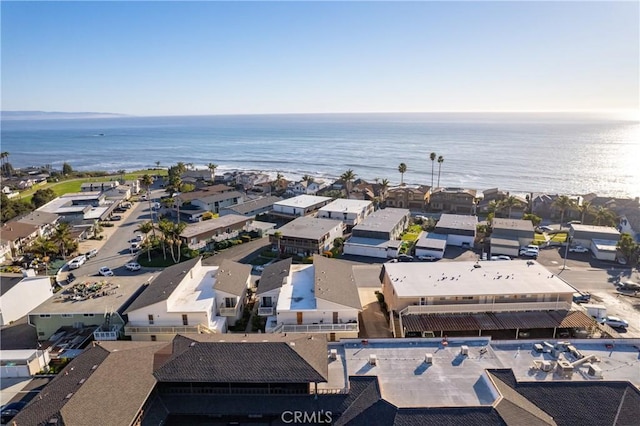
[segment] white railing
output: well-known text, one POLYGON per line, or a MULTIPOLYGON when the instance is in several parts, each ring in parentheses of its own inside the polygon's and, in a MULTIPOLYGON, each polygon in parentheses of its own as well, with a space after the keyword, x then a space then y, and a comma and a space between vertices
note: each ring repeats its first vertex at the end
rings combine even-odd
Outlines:
POLYGON ((94 340, 99 341, 114 341, 118 339, 118 332, 116 331, 95 331, 93 334, 94 340))
POLYGON ((409 306, 401 311, 401 315, 418 314, 449 313, 453 314, 462 313, 477 313, 500 312, 513 312, 536 311, 559 310, 570 310, 571 306, 569 302, 560 301, 558 302, 534 302, 512 303, 495 303, 473 304, 430 305, 419 305, 409 306))
POLYGON ((283 324, 275 328, 273 332, 286 332, 313 333, 347 332, 358 332, 359 328, 357 323, 346 323, 344 324, 320 324, 298 325, 293 325, 283 324))
POLYGON ((238 307, 237 306, 232 308, 222 307, 219 308, 219 316, 230 317, 234 317, 237 315, 238 311, 238 307))
POLYGON ((274 307, 259 307, 258 310, 258 315, 261 316, 269 316, 274 315, 274 307))
POLYGON ((166 334, 189 333, 199 333, 202 327, 207 328, 198 324, 194 326, 125 326, 125 335, 136 334, 166 334))

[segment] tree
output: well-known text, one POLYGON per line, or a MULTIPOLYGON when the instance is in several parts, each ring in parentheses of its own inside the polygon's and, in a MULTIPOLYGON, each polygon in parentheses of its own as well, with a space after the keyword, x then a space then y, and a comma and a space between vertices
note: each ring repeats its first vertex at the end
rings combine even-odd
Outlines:
POLYGON ((100 223, 97 219, 94 220, 93 229, 93 237, 96 238, 97 238, 102 231, 103 229, 100 223))
POLYGON ((147 238, 148 234, 148 233, 152 231, 154 227, 153 223, 150 221, 146 221, 139 224, 138 229, 139 231, 145 235, 145 245, 147 246, 148 260, 150 263, 151 261, 151 246, 152 248, 151 242, 149 238, 147 238))
POLYGON ((620 238, 617 244, 618 249, 625 257, 629 265, 633 266, 637 263, 638 259, 638 254, 640 247, 633 239, 631 235, 627 233, 623 233, 620 238))
POLYGON ((403 178, 405 172, 406 174, 407 169, 407 165, 404 163, 400 163, 398 167, 398 170, 401 175, 401 181, 400 185, 402 186, 404 185, 403 178))
POLYGON ((302 181, 306 182, 307 184, 308 185, 314 182, 314 177, 306 174, 302 177, 302 181))
POLYGON ((46 204, 51 201, 57 197, 54 191, 50 187, 45 189, 39 189, 33 194, 31 202, 36 209, 46 204))
MULTIPOLYGON (((150 189, 154 181, 154 178, 148 174, 144 174, 140 179, 140 183, 144 190, 147 198, 151 218, 153 221, 153 212, 152 208, 151 201, 150 189)), ((156 236, 155 231, 155 227, 152 228, 154 239, 156 236)))
POLYGON ((37 237, 32 243, 29 247, 28 251, 42 258, 45 258, 54 253, 59 249, 54 242, 50 240, 43 237, 37 237))
POLYGON ((275 240, 276 240, 277 246, 277 251, 279 258, 281 254, 280 240, 281 242, 282 236, 282 232, 280 231, 275 231, 273 235, 275 240))
POLYGON ((73 169, 71 165, 66 162, 64 162, 62 168, 62 172, 64 176, 69 175, 73 173, 73 169))
POLYGON ((616 220, 616 216, 614 212, 605 207, 599 206, 595 212, 595 218, 594 220, 596 225, 601 226, 615 226, 617 221, 616 220))
POLYGON ((384 204, 386 197, 387 190, 390 184, 389 180, 385 178, 384 180, 383 178, 380 184, 380 194, 381 204, 385 205, 384 204))
POLYGON ((214 182, 215 180, 215 171, 218 166, 218 165, 215 164, 210 162, 207 166, 208 169, 210 170, 213 177, 214 182))
POLYGON ((585 219, 587 215, 589 215, 593 214, 594 210, 590 202, 586 201, 585 200, 578 208, 579 213, 580 211, 581 217, 581 222, 585 224, 585 219))
POLYGON ((541 217, 534 214, 528 213, 524 215, 523 216, 523 220, 530 220, 534 226, 538 226, 542 222, 542 218, 541 217))
POLYGON ((440 185, 441 167, 444 161, 444 157, 443 156, 439 156, 437 160, 437 161, 439 165, 438 176, 438 178, 437 185, 439 189, 440 185))
POLYGON ((343 173, 340 178, 345 182, 345 184, 347 192, 347 198, 349 198, 351 190, 351 182, 355 180, 356 175, 352 169, 349 169, 343 173))
POLYGON ((71 228, 69 224, 65 222, 59 223, 52 236, 52 240, 60 249, 59 253, 60 253, 63 259, 67 257, 67 251, 70 249, 74 242, 71 236, 71 228))
POLYGON ((432 163, 431 180, 431 189, 433 188, 434 180, 434 166, 437 155, 435 152, 431 152, 430 155, 430 159, 432 163))
POLYGON ((521 202, 514 196, 508 196, 506 199, 502 200, 502 204, 508 211, 508 217, 510 220, 512 209, 513 207, 521 205, 521 202))
POLYGON ((561 212, 560 224, 560 228, 562 228, 564 221, 564 216, 566 211, 575 207, 575 201, 565 195, 561 195, 553 201, 552 206, 560 210, 561 212))
POLYGON ((159 161, 155 161, 156 168, 159 169, 160 169, 160 166, 161 162, 159 161))
POLYGON ((3 223, 18 216, 22 215, 29 212, 33 209, 32 205, 25 202, 25 201, 17 199, 9 199, 4 193, 0 193, 0 205, 1 219, 3 223))
POLYGON ((163 219, 158 222, 158 227, 162 235, 161 242, 163 253, 163 257, 166 261, 167 256, 166 255, 166 244, 170 238, 173 227, 173 223, 169 220, 163 219))

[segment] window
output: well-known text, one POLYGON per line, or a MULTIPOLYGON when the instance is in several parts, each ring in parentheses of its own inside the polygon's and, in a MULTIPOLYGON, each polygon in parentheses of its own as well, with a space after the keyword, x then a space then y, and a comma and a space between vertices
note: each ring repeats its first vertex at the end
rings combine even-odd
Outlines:
POLYGON ((86 313, 82 315, 85 317, 94 317, 94 314, 91 313, 87 314, 86 313))
POLYGON ((39 317, 42 318, 49 318, 52 316, 49 314, 40 314, 39 317))
POLYGON ((183 325, 187 326, 188 324, 188 315, 183 313, 182 318, 183 325))
POLYGON ((151 341, 157 341, 157 336, 155 335, 151 335, 150 337, 151 341))
POLYGON ((233 298, 225 298, 225 307, 228 308, 235 308, 236 306, 236 300, 233 298))
POLYGON ((471 296, 464 296, 463 295, 462 300, 473 300, 473 297, 471 296))
POLYGON ((72 318, 73 316, 73 314, 61 314, 61 317, 64 318, 72 318))
POLYGON ((149 325, 153 325, 154 323, 154 316, 151 314, 149 314, 148 317, 149 325))
POLYGON ((262 306, 265 307, 271 307, 273 306, 272 297, 270 296, 266 297, 263 297, 262 300, 262 306))

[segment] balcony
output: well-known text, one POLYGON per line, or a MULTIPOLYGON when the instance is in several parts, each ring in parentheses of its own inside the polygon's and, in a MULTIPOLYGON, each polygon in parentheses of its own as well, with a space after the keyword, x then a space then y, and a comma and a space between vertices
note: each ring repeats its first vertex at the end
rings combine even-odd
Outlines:
POLYGON ((234 307, 225 307, 225 303, 221 303, 219 307, 219 316, 228 317, 236 317, 238 314, 240 308, 240 304, 238 304, 234 307))
POLYGON ((355 323, 331 324, 318 324, 298 325, 280 324, 272 330, 273 333, 283 332, 284 333, 290 332, 299 333, 321 333, 344 332, 358 332, 359 328, 358 323, 354 322, 355 323))
POLYGON ((275 314, 275 306, 267 307, 260 306, 258 309, 258 315, 261 316, 271 316, 275 314))
POLYGON ((495 303, 473 304, 430 305, 423 305, 409 306, 401 311, 401 315, 422 314, 442 314, 446 313, 451 314, 466 313, 507 312, 542 311, 561 310, 570 310, 571 306, 569 302, 560 301, 558 302, 535 302, 513 303, 495 303))
POLYGON ((167 334, 190 333, 200 333, 205 332, 209 329, 205 326, 201 324, 191 326, 125 326, 125 335, 138 334, 167 334))

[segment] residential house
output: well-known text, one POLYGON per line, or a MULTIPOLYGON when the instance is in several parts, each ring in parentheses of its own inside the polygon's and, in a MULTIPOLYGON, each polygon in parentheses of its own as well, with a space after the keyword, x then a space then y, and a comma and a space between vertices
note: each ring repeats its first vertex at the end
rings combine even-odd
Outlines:
POLYGON ((0 364, 2 367, 0 370, 0 379, 21 378, 30 378, 46 369, 50 361, 49 352, 45 350, 32 349, 4 350, 0 351, 0 364))
POLYGON ((134 180, 129 180, 124 182, 124 185, 129 187, 130 188, 130 192, 132 195, 136 195, 140 193, 142 189, 141 184, 141 179, 132 179, 134 180))
POLYGON ((215 178, 214 174, 211 170, 207 168, 208 169, 197 169, 187 170, 180 175, 182 180, 186 179, 191 178, 198 180, 210 181, 213 182, 215 178))
POLYGON ((489 204, 493 201, 498 202, 502 201, 509 197, 509 192, 501 190, 497 188, 492 188, 484 191, 482 198, 478 200, 477 207, 477 212, 485 214, 488 213, 489 204))
POLYGON ((127 310, 128 321, 125 327, 125 334, 133 340, 170 341, 179 333, 223 333, 240 318, 250 278, 251 269, 250 265, 242 265, 225 259, 220 266, 203 266, 201 258, 195 258, 185 262, 166 268, 136 299, 127 310))
POLYGON ((15 222, 8 222, 4 224, 3 223, 0 234, 4 246, 9 246, 11 252, 11 256, 16 256, 23 253, 26 248, 39 236, 40 231, 40 227, 37 225, 29 223, 15 222))
POLYGON ((518 338, 520 330, 540 329, 538 337, 555 337, 560 329, 567 330, 593 327, 595 322, 581 311, 571 311, 574 288, 535 261, 491 262, 465 262, 407 263, 388 263, 384 265, 382 286, 386 304, 398 317, 400 337, 443 336, 475 336, 489 334, 497 338, 518 338))
POLYGON ((53 294, 53 290, 50 276, 35 276, 34 270, 26 270, 21 277, 0 276, 0 326, 5 326, 25 316, 33 309, 50 298, 53 294))
POLYGON ((274 247, 279 247, 280 253, 304 256, 310 256, 314 254, 320 254, 331 249, 336 238, 343 236, 344 226, 342 222, 329 219, 322 219, 303 216, 298 218, 276 230, 274 234, 270 235, 270 241, 274 247))
POLYGON ((13 221, 38 226, 38 236, 47 237, 51 235, 54 231, 56 227, 59 222, 60 217, 55 214, 42 211, 36 210, 20 218, 13 221))
POLYGON ((105 193, 98 191, 88 192, 67 193, 51 201, 38 209, 37 211, 52 213, 60 216, 60 221, 64 221, 79 226, 91 226, 95 220, 108 220, 119 201, 108 200, 105 193))
POLYGON ((241 172, 236 175, 236 185, 241 186, 244 191, 248 191, 253 189, 255 187, 260 185, 264 183, 270 182, 271 179, 269 175, 264 173, 248 172, 241 172))
POLYGON ((432 211, 438 211, 455 214, 461 214, 474 215, 476 212, 476 190, 460 188, 438 188, 433 190, 430 196, 429 206, 432 211))
POLYGON ((11 260, 12 256, 11 248, 12 244, 11 240, 5 240, 1 235, 0 238, 0 262, 2 262, 6 260, 11 260))
POLYGON ((401 186, 388 189, 385 199, 385 205, 389 207, 401 208, 408 209, 412 211, 425 211, 430 199, 430 187, 425 185, 421 185, 419 186, 401 186))
POLYGON ((288 219, 293 219, 297 217, 314 215, 318 210, 332 201, 333 199, 329 197, 325 197, 310 195, 301 195, 296 197, 285 199, 274 203, 271 215, 281 218, 288 219))
POLYGON ((253 218, 234 214, 230 214, 197 223, 188 224, 180 235, 181 241, 191 249, 196 250, 203 249, 213 243, 237 237, 242 231, 246 230, 249 223, 253 221, 253 218))
POLYGON ((244 194, 236 191, 229 192, 224 192, 196 198, 191 200, 190 204, 197 208, 215 213, 220 213, 220 209, 244 202, 244 194))
POLYGON ((346 254, 382 258, 397 257, 401 245, 400 236, 408 226, 410 219, 410 212, 408 209, 386 208, 375 211, 368 216, 360 223, 353 228, 351 237, 345 243, 342 251, 346 254))
POLYGON ((233 192, 237 192, 233 187, 223 184, 216 184, 214 185, 206 186, 193 191, 180 193, 174 200, 175 201, 174 208, 178 205, 182 206, 190 202, 195 199, 202 198, 217 194, 233 192))
POLYGON ((104 192, 116 188, 120 185, 119 181, 115 180, 116 181, 112 181, 94 182, 86 182, 82 183, 80 188, 81 192, 104 192))
POLYGON ((325 333, 331 341, 341 338, 354 338, 358 336, 358 316, 362 309, 358 291, 353 274, 352 265, 338 260, 326 258, 319 255, 313 255, 313 265, 292 265, 290 260, 281 261, 267 266, 263 272, 257 294, 260 303, 258 314, 267 316, 266 333, 325 333))
POLYGON ((348 230, 350 230, 361 222, 374 211, 373 203, 369 201, 350 199, 336 199, 318 210, 317 217, 342 221, 348 230))
POLYGON ((640 241, 640 197, 630 198, 600 197, 595 194, 588 194, 583 196, 584 200, 591 203, 591 206, 596 209, 602 207, 611 211, 619 217, 619 221, 618 228, 621 233, 629 233, 636 242, 640 241))
POLYGON ((448 236, 447 237, 447 245, 450 245, 464 247, 473 247, 475 239, 478 221, 476 216, 449 214, 442 214, 435 227, 434 233, 448 236))
POLYGON ((267 213, 272 209, 274 204, 282 199, 280 197, 272 196, 267 196, 250 200, 237 204, 226 207, 220 208, 220 215, 222 216, 230 214, 241 215, 248 217, 254 218, 258 215, 267 213))
POLYGON ((292 196, 305 195, 303 194, 311 195, 315 195, 321 190, 327 187, 327 185, 324 181, 320 180, 315 180, 311 182, 303 180, 299 181, 293 181, 288 183, 287 188, 286 194, 292 196))
POLYGON ((580 245, 590 249, 596 258, 600 260, 615 261, 617 257, 617 244, 620 239, 621 233, 616 228, 604 226, 577 224, 570 224, 569 231, 569 235, 571 239, 571 244, 576 245, 580 245))
MULTIPOLYGON (((532 201, 532 213, 545 219, 554 219, 559 220, 561 216, 561 210, 555 206, 555 200, 561 195, 557 194, 533 194, 532 201)), ((580 212, 576 209, 567 209, 564 214, 564 221, 580 219, 580 212)), ((582 196, 569 196, 570 199, 578 206, 582 204, 583 200, 582 196)))
POLYGON ((491 255, 506 255, 515 257, 519 256, 519 252, 520 248, 532 243, 535 235, 534 226, 530 220, 494 218, 492 222, 492 230, 490 246, 491 250, 491 255))
POLYGON ((447 242, 447 235, 426 232, 422 232, 416 242, 414 247, 416 256, 432 256, 438 259, 444 258, 447 242))
POLYGON ((107 200, 112 200, 116 202, 128 200, 132 197, 132 188, 127 185, 119 185, 112 188, 110 188, 104 191, 107 200))

